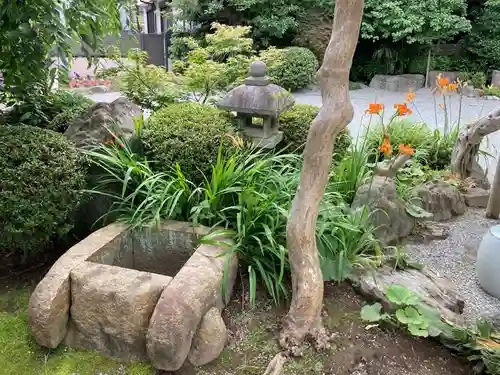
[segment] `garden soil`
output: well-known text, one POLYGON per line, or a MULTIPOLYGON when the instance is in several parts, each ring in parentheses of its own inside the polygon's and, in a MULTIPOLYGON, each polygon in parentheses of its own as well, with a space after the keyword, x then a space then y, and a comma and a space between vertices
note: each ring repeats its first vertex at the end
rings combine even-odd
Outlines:
MULTIPOLYGON (((283 370, 282 375, 314 374, 319 375, 460 375, 471 374, 472 370, 470 365, 430 339, 418 339, 407 335, 401 330, 375 327, 368 329, 360 319, 360 309, 366 303, 349 284, 336 285, 328 283, 325 290, 324 318, 327 327, 335 336, 331 349, 322 353, 317 353, 311 349, 306 349, 304 357, 288 361, 283 370)), ((272 304, 260 302, 255 308, 250 308, 241 296, 246 294, 240 291, 225 312, 225 319, 230 332, 229 344, 217 362, 201 369, 197 369, 187 366, 171 375, 262 375, 268 363, 279 350, 275 339, 280 331, 279 323, 286 312, 283 308, 274 308, 272 304)), ((159 375, 168 375, 161 371, 159 375)))

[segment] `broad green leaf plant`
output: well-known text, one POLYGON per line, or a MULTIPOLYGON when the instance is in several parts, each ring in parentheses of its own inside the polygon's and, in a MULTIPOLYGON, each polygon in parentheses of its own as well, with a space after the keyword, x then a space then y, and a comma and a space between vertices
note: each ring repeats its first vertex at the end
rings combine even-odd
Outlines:
POLYGON ((371 323, 387 322, 400 327, 405 327, 413 336, 427 337, 429 336, 434 337, 438 336, 445 331, 450 331, 450 326, 441 321, 440 313, 435 309, 430 308, 421 301, 420 297, 411 291, 399 285, 392 285, 387 290, 386 297, 395 310, 394 313, 388 312, 383 312, 382 304, 378 303, 370 305, 365 305, 361 311, 361 318, 365 321, 371 323))

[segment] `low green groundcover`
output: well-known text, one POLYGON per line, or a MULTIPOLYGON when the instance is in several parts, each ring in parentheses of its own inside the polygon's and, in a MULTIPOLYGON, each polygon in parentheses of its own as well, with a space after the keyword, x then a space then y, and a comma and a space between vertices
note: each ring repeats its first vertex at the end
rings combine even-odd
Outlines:
POLYGON ((64 347, 51 350, 39 347, 34 341, 29 333, 27 312, 28 300, 32 288, 23 286, 15 289, 0 289, 0 361, 1 367, 0 374, 5 375, 94 375, 98 374, 107 375, 154 375, 155 371, 151 365, 142 363, 125 364, 114 361, 94 353, 77 351, 64 347))

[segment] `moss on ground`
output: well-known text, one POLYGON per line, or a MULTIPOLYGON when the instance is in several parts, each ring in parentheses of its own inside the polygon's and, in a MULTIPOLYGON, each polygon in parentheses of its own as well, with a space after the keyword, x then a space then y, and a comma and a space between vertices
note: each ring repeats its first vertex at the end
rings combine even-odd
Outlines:
POLYGON ((63 347, 52 350, 42 348, 36 344, 29 333, 27 321, 27 307, 31 288, 24 286, 0 289, 0 362, 1 366, 0 373, 4 375, 155 375, 155 370, 149 365, 141 363, 133 364, 124 364, 114 361, 93 353, 76 351, 63 347))

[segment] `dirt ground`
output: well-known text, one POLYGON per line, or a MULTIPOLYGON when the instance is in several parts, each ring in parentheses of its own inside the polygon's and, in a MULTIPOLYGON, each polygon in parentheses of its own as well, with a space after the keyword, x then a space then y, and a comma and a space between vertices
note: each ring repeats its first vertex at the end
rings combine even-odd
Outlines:
MULTIPOLYGON (((470 365, 429 339, 418 339, 408 336, 402 331, 378 327, 367 330, 359 316, 360 310, 365 302, 348 284, 336 285, 328 283, 325 290, 325 324, 337 337, 329 352, 317 353, 308 348, 304 357, 290 361, 286 364, 282 374, 291 375, 307 374, 324 375, 463 375, 472 373, 470 365)), ((279 331, 279 322, 286 312, 284 308, 274 308, 272 304, 261 299, 259 305, 252 309, 248 306, 241 310, 241 299, 236 299, 226 308, 225 319, 230 331, 229 343, 220 358, 215 363, 200 369, 186 367, 171 375, 262 375, 269 361, 279 350, 275 339, 279 331)), ((164 371, 160 375, 168 375, 164 371)))
MULTIPOLYGON (((311 348, 306 349, 304 357, 288 361, 283 370, 282 375, 461 375, 472 374, 471 367, 466 361, 454 356, 443 347, 429 339, 417 339, 409 336, 400 330, 374 327, 368 330, 360 319, 360 309, 366 303, 348 283, 339 285, 327 283, 325 289, 324 319, 327 328, 337 336, 330 350, 318 354, 311 348)), ((279 351, 276 339, 280 329, 280 322, 286 312, 286 307, 277 308, 261 292, 256 306, 252 308, 248 302, 247 287, 239 282, 233 299, 224 312, 224 318, 229 330, 229 338, 227 346, 217 361, 202 368, 185 367, 173 373, 158 371, 155 375, 262 375, 268 363, 279 351)), ((8 313, 25 309, 27 298, 45 272, 43 267, 34 269, 29 275, 4 274, 0 276, 0 307, 0 311, 8 313), (24 285, 23 289, 19 289, 20 284, 24 285)), ((106 359, 92 358, 97 363, 88 365, 88 370, 77 372, 84 375, 115 374, 115 372, 102 370, 107 368, 106 359)), ((126 371, 116 373, 132 375, 138 372, 126 371)), ((153 375, 153 369, 139 372, 153 375)), ((73 359, 87 361, 87 356, 73 359)), ((59 359, 56 353, 54 360, 64 361, 66 358, 59 359)), ((25 371, 18 371, 20 375, 29 374, 25 371)), ((24 344, 19 347, 19 351, 24 351, 24 344)), ((63 371, 56 374, 72 375, 63 371)))

